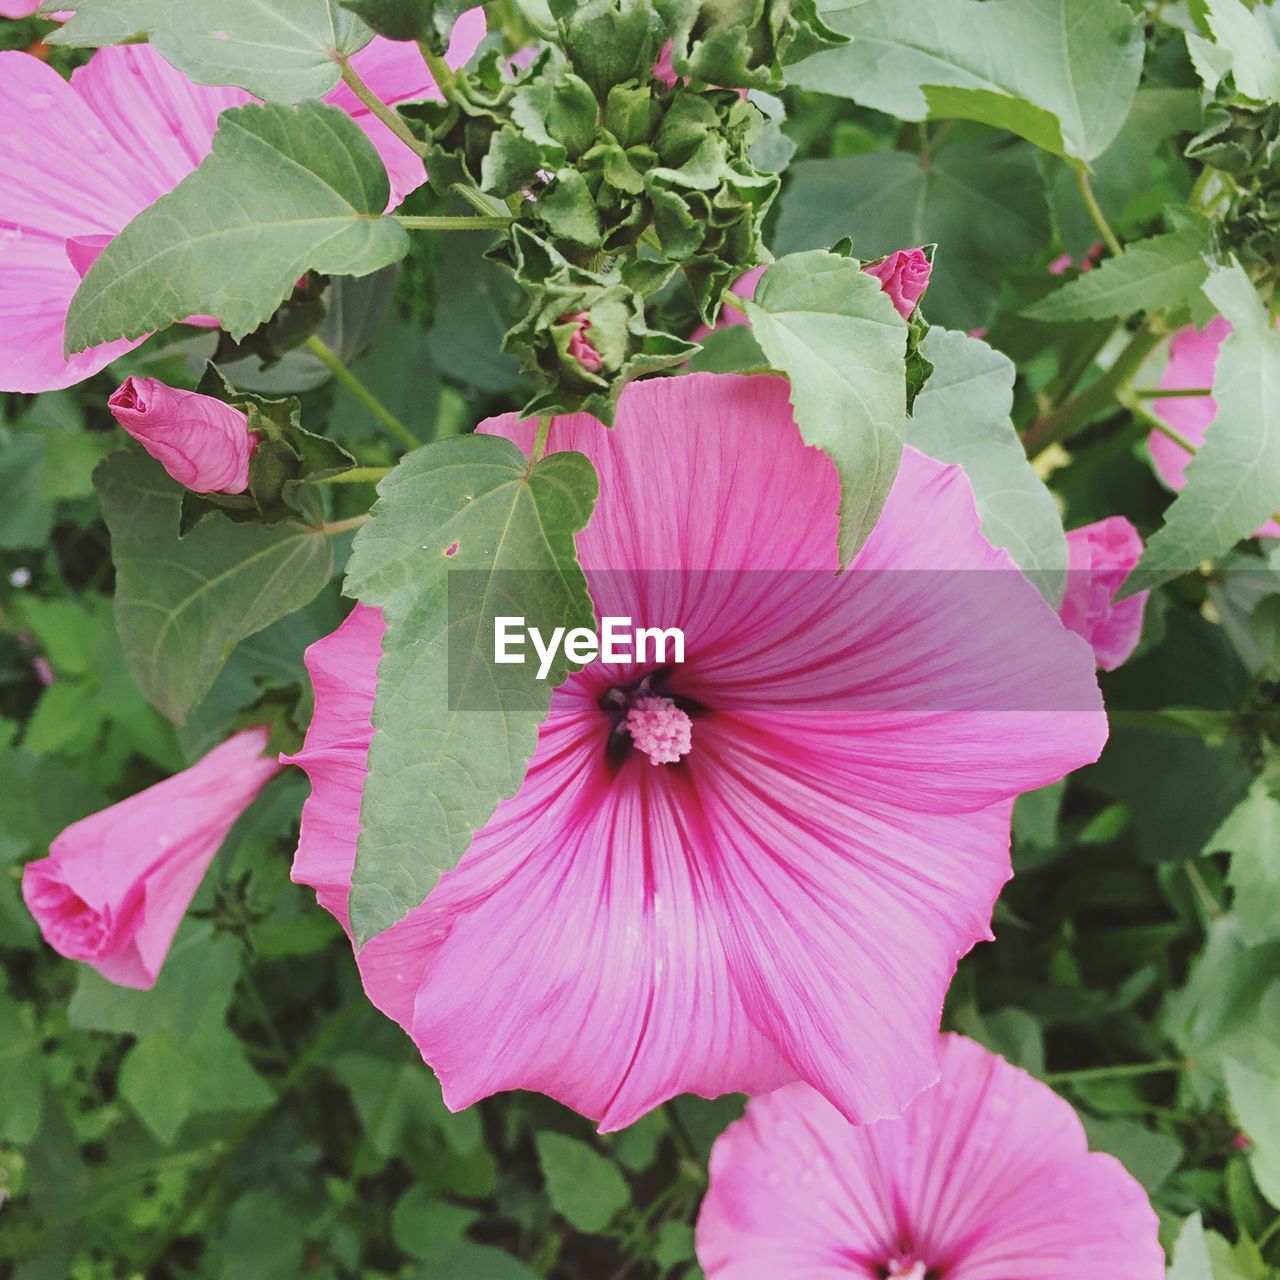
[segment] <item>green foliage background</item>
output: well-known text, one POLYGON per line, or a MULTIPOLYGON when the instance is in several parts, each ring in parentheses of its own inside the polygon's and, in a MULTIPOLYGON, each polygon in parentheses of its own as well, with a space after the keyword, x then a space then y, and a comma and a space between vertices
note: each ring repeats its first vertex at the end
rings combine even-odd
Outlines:
MULTIPOLYGON (((309 715, 301 650, 338 623, 350 534, 336 536, 326 586, 242 641, 176 728, 138 690, 112 612, 113 591, 134 568, 117 540, 114 566, 92 471, 122 441, 104 408, 108 393, 130 372, 193 387, 216 339, 172 330, 72 391, 0 398, 0 1271, 23 1280, 146 1277, 362 1280, 695 1280, 691 1234, 711 1143, 743 1104, 683 1098, 609 1138, 539 1095, 504 1095, 452 1116, 409 1041, 363 999, 345 937, 287 875, 305 781, 284 773, 241 820, 212 868, 154 992, 122 991, 44 948, 18 894, 20 867, 70 821, 170 774, 266 707, 282 744, 296 740, 309 715)), ((1101 763, 1018 804, 1014 879, 997 909, 997 941, 965 959, 945 1019, 1050 1082, 1079 1108, 1094 1147, 1115 1153, 1153 1196, 1180 1280, 1266 1280, 1280 1260, 1280 557, 1248 543, 1155 593, 1139 655, 1103 681, 1114 733, 1101 763)), ((768 167, 786 170, 764 237, 775 254, 830 247, 846 235, 859 258, 937 241, 928 317, 951 331, 982 329, 1006 363, 953 332, 936 338, 972 371, 973 414, 1013 415, 1070 528, 1123 512, 1149 537, 1170 503, 1145 460, 1141 398, 1118 402, 1105 384, 1123 316, 1179 307, 1203 320, 1204 226, 1166 211, 1186 209, 1202 169, 1183 154, 1192 135, 1248 173, 1270 172, 1257 121, 1202 105, 1200 61, 1235 57, 1234 82, 1260 99, 1280 97, 1271 66, 1231 40, 1229 21, 1276 19, 1263 5, 1133 2, 1146 43, 1133 46, 1134 95, 1094 76, 1088 50, 1070 53, 1086 110, 1061 97, 1060 67, 1017 64, 1008 25, 979 35, 1010 67, 995 96, 959 83, 921 97, 884 57, 863 65, 858 45, 816 54, 781 95, 768 167), (1080 261, 1097 239, 1072 168, 1088 160, 1099 205, 1122 240, 1147 243, 1066 288, 1046 268, 1063 251, 1080 261)), ((534 383, 499 346, 521 305, 510 275, 482 256, 487 237, 416 235, 407 260, 363 279, 319 282, 221 363, 240 388, 298 395, 308 430, 334 434, 362 468, 395 463, 376 416, 297 339, 312 328, 423 441, 443 441, 530 399, 534 383), (284 358, 263 369, 263 344, 284 358)), ((993 495, 1029 483, 1012 439, 955 441, 940 384, 922 394, 908 439, 928 449, 954 448, 993 495)), ((1274 313, 1275 257, 1261 196, 1230 223, 1234 250, 1274 313)), ((490 4, 493 39, 518 48, 540 17, 539 5, 490 4)), ((739 332, 716 338, 696 360, 708 368, 760 363, 739 332)), ((335 486, 324 515, 337 522, 369 508, 370 485, 335 486)), ((0 46, 26 49, 52 28, 37 19, 0 23, 0 46)), ((1052 0, 986 0, 1032 25, 1052 0)), ((937 0, 872 0, 895 23, 937 0)), ((871 8, 824 4, 830 22, 867 21, 871 8)), ((424 188, 404 212, 438 216, 446 206, 424 188)), ((66 71, 87 51, 61 48, 48 55, 66 71)), ((691 329, 695 307, 676 298, 668 310, 691 329)), ((1277 490, 1274 450, 1256 481, 1277 490)), ((1159 370, 1143 364, 1133 385, 1149 387, 1159 370)))

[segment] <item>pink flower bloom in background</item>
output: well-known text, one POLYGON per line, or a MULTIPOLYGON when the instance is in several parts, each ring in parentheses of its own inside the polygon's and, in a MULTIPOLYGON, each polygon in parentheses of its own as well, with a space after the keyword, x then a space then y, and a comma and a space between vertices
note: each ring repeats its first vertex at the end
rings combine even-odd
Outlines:
MULTIPOLYGON (((1103 253, 1104 246, 1100 241, 1093 245, 1085 256, 1080 260, 1078 268, 1082 274, 1091 271, 1103 253)), ((1050 263, 1048 267, 1049 274, 1057 276, 1063 274, 1077 264, 1071 254, 1064 253, 1050 263)))
MULTIPOLYGON (((1220 347, 1233 330, 1229 321, 1218 315, 1202 330, 1190 325, 1176 333, 1170 343, 1168 363, 1159 385, 1161 389, 1193 389, 1212 388, 1220 347)), ((1152 400, 1150 409, 1193 446, 1201 447, 1217 413, 1217 402, 1210 396, 1187 396, 1152 400)), ((1176 492, 1186 485, 1186 469, 1193 455, 1161 432, 1153 431, 1148 438, 1149 451, 1157 473, 1165 485, 1176 492)), ((1280 523, 1272 519, 1258 530, 1256 536, 1280 537, 1280 523)))
POLYGON ((15 19, 24 18, 36 12, 44 0, 0 0, 0 17, 15 19))
MULTIPOLYGON (((253 100, 240 89, 195 85, 145 44, 102 48, 67 81, 41 60, 22 52, 0 52, 0 279, 0 390, 34 392, 69 386, 87 378, 142 341, 120 340, 63 358, 63 334, 69 302, 93 259, 137 214, 173 189, 208 153, 221 110, 253 100)), ((380 96, 391 103, 438 94, 416 47, 377 38, 351 61, 380 96)), ((394 205, 426 179, 421 161, 341 85, 327 99, 348 110, 369 136, 388 167, 394 205)), ((483 12, 477 9, 462 15, 448 54, 453 66, 466 62, 484 33, 483 12)))
MULTIPOLYGON (((898 250, 881 262, 864 266, 863 270, 881 281, 882 287, 904 319, 908 319, 926 290, 931 276, 931 265, 921 249, 898 250)), ((741 298, 752 299, 760 279, 767 268, 763 265, 751 269, 738 278, 731 287, 731 292, 741 298)), ((714 328, 719 329, 747 323, 747 318, 741 311, 725 306, 714 328)), ((702 342, 712 330, 709 326, 699 325, 690 336, 692 341, 702 342)))
POLYGON ((249 428, 247 416, 241 411, 213 397, 173 388, 155 379, 130 377, 111 396, 107 404, 116 420, 179 483, 196 492, 243 493, 248 489, 250 460, 258 442, 249 428))
POLYGON ((680 79, 674 71, 672 41, 667 41, 662 48, 652 70, 653 76, 665 85, 669 89, 674 88, 680 79))
POLYGON ((175 932, 210 863, 232 826, 281 765, 263 754, 269 739, 264 727, 239 732, 188 769, 66 828, 53 842, 48 856, 25 865, 22 894, 47 943, 67 958, 87 962, 110 981, 133 988, 151 988, 163 964, 175 932))
POLYGON ((708 1280, 1049 1280, 1163 1280, 1165 1271, 1156 1215, 1139 1183, 1109 1154, 1090 1154, 1082 1125, 1072 1107, 1045 1085, 968 1039, 945 1035, 941 1044, 942 1081, 915 1101, 904 1117, 860 1128, 849 1125, 816 1091, 798 1083, 749 1102, 745 1117, 729 1126, 712 1150, 709 1188, 697 1223, 697 1254, 708 1280))
MULTIPOLYGON (((686 632, 683 665, 594 663, 556 689, 526 778, 418 909, 357 953, 366 992, 410 1032, 455 1110, 502 1089, 537 1089, 616 1130, 677 1093, 765 1092, 797 1078, 809 1081, 854 1120, 894 1115, 937 1076, 936 1035, 944 994, 960 955, 989 934, 991 907, 1007 876, 1012 799, 1096 758, 1107 734, 1091 653, 982 533, 966 476, 908 449, 882 518, 848 572, 836 576, 837 476, 827 457, 802 443, 781 378, 698 374, 629 385, 612 432, 587 415, 557 417, 549 447, 586 453, 600 474, 601 500, 576 545, 599 612, 686 632)), ((379 611, 359 606, 340 628, 307 651, 317 710, 297 762, 312 780, 293 872, 345 926, 383 625, 379 611)), ((506 415, 480 426, 530 449, 534 425, 506 415)))
POLYGON ((909 319, 927 289, 931 274, 931 264, 921 248, 896 251, 880 262, 864 266, 863 270, 881 281, 882 287, 903 319, 909 319))
POLYGON ((1139 592, 1119 603, 1113 603, 1113 598, 1143 554, 1143 541, 1134 526, 1123 516, 1114 516, 1067 533, 1069 561, 1064 596, 1059 612, 1066 627, 1088 640, 1095 652, 1097 663, 1104 670, 1113 671, 1128 659, 1140 639, 1148 591, 1139 592))
POLYGON ((589 315, 586 310, 563 317, 563 322, 575 324, 575 329, 569 340, 568 347, 568 354, 590 373, 599 373, 603 366, 602 358, 588 337, 591 326, 589 315))

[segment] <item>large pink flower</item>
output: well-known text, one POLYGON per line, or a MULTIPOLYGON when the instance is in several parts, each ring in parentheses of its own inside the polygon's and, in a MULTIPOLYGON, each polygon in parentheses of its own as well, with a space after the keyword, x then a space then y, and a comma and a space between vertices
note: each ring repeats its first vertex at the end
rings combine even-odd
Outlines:
MULTIPOLYGON (((1175 334, 1170 343, 1168 363, 1160 381, 1160 390, 1212 388, 1221 344, 1233 331, 1232 324, 1218 315, 1201 330, 1189 325, 1175 334)), ((1151 410, 1196 449, 1202 445, 1217 413, 1217 404, 1212 396, 1187 396, 1158 399, 1151 401, 1151 410)), ((1187 467, 1193 455, 1157 429, 1149 434, 1148 446, 1156 471, 1165 485, 1176 492, 1185 487, 1187 467)), ((1272 519, 1258 530, 1256 536, 1280 537, 1280 522, 1272 519)))
POLYGON ((269 737, 264 728, 240 731, 188 769, 66 828, 53 842, 48 856, 25 865, 22 894, 49 945, 66 957, 88 963, 113 982, 135 988, 151 988, 166 957, 175 932, 210 863, 232 826, 280 766, 277 760, 263 756, 269 737))
MULTIPOLYGON (((195 85, 146 45, 103 48, 67 82, 41 60, 22 52, 0 52, 0 335, 0 390, 34 392, 69 386, 92 375, 141 341, 120 340, 63 358, 63 334, 69 302, 96 254, 140 212, 172 189, 208 154, 220 112, 252 99, 240 89, 195 85)), ((378 95, 391 103, 438 94, 415 45, 376 39, 351 60, 378 95)), ((353 115, 377 148, 389 171, 394 205, 426 179, 421 161, 359 102, 343 84, 327 97, 353 115)), ((458 19, 448 57, 454 66, 467 60, 484 34, 483 12, 476 8, 458 19)))
MULTIPOLYGON (((988 934, 992 905, 1007 876, 1011 800, 1096 757, 1107 734, 1090 652, 982 533, 966 477, 909 449, 881 520, 849 571, 837 577, 837 474, 826 456, 802 443, 781 378, 696 375, 632 384, 622 395, 613 432, 585 414, 556 419, 551 448, 582 450, 598 469, 602 496, 577 545, 599 611, 686 632, 686 663, 675 667, 591 665, 556 690, 526 778, 419 908, 357 955, 369 997, 410 1032, 456 1109, 503 1088, 535 1088, 616 1129, 676 1093, 762 1092, 801 1077, 859 1121, 895 1114, 937 1075, 936 1035, 944 994, 959 957, 988 934)), ((298 762, 313 780, 293 875, 345 924, 383 623, 377 611, 361 608, 307 654, 318 706, 298 762)), ((481 426, 530 448, 534 426, 505 415, 481 426)))
POLYGON ((1124 516, 1113 516, 1067 533, 1068 570, 1065 590, 1059 613, 1066 626, 1090 642, 1102 670, 1113 671, 1130 657, 1140 638, 1149 591, 1141 591, 1115 604, 1114 597, 1143 554, 1143 543, 1135 527, 1124 516))
POLYGON ((1083 1129, 1073 1109, 1045 1085, 971 1041, 946 1035, 941 1046, 942 1081, 915 1101, 902 1119, 852 1127, 816 1091, 797 1083, 748 1103, 746 1115, 727 1129, 711 1152, 709 1189, 697 1224, 697 1254, 710 1280, 1164 1280, 1164 1258, 1158 1239, 1158 1220, 1138 1182, 1111 1155, 1089 1154, 1083 1129))

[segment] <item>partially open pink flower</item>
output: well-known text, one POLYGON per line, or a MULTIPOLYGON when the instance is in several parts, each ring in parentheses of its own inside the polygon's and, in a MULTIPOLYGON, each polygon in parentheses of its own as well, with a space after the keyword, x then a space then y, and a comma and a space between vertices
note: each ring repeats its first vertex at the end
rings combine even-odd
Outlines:
MULTIPOLYGON (((1223 342, 1233 331, 1232 325, 1223 316, 1217 316, 1202 329, 1189 326, 1176 333, 1170 343, 1168 363, 1159 384, 1161 389, 1211 389, 1215 377, 1219 351, 1223 342)), ((1201 447, 1217 413, 1217 402, 1211 395, 1162 398, 1150 401, 1150 409, 1195 448, 1201 447)), ((1162 432, 1154 431, 1148 437, 1149 451, 1157 473, 1168 488, 1179 492, 1186 484, 1186 469, 1193 455, 1162 432)), ((1257 531, 1256 536, 1280 537, 1280 523, 1272 518, 1257 531)))
POLYGON ((602 358, 588 336, 591 327, 589 315, 585 310, 564 317, 563 323, 572 323, 575 327, 568 344, 568 354, 590 373, 599 373, 603 366, 602 358))
POLYGON ((1140 639, 1148 591, 1139 592, 1116 604, 1113 598, 1144 553, 1140 534, 1124 516, 1114 516, 1067 533, 1068 567, 1065 590, 1059 613, 1065 625, 1091 643, 1100 668, 1111 672, 1128 659, 1140 639))
POLYGON ((107 404, 116 420, 179 483, 198 493, 243 493, 249 486, 249 464, 258 440, 248 429, 246 414, 216 398, 171 387, 153 378, 129 378, 111 396, 107 404))
POLYGON ((129 798, 69 826, 53 842, 48 856, 25 865, 22 894, 47 943, 67 958, 87 962, 109 980, 127 987, 152 987, 166 957, 175 932, 207 868, 234 823, 280 767, 276 760, 262 756, 269 737, 264 727, 239 732, 189 768, 129 798))
POLYGON ((672 43, 669 39, 662 48, 652 70, 652 75, 669 89, 675 87, 679 80, 673 66, 673 48, 672 43))
POLYGON ((852 1127, 813 1089, 798 1083, 749 1102, 744 1118, 729 1126, 712 1150, 709 1189, 697 1225, 696 1251, 708 1280, 1094 1280, 1163 1280, 1165 1271, 1156 1215, 1139 1183, 1110 1155, 1089 1153, 1083 1127, 1071 1106, 1040 1082, 969 1040, 945 1035, 941 1047, 941 1082, 917 1099, 901 1119, 852 1127))
POLYGON ((26 17, 36 12, 44 0, 0 0, 0 17, 15 19, 26 17))
MULTIPOLYGON (((63 331, 70 301, 94 256, 142 210, 173 189, 208 154, 220 112, 252 100, 240 89, 195 85, 145 44, 102 48, 66 82, 51 66, 24 52, 0 52, 0 325, 0 390, 34 392, 69 386, 92 375, 141 341, 118 340, 66 358, 63 354, 63 331)), ((354 66, 383 100, 392 103, 439 95, 415 45, 376 39, 351 59, 354 66)), ((426 180, 421 160, 366 109, 343 84, 327 97, 357 119, 389 169, 393 206, 426 180)), ((452 66, 467 61, 484 33, 484 12, 474 8, 459 18, 448 54, 452 66)))
MULTIPOLYGON (((855 1120, 894 1115, 937 1076, 936 1035, 944 994, 959 957, 988 934, 992 905, 1008 874, 1012 798, 1097 757, 1107 733, 1091 653, 982 533, 965 474, 908 449, 881 520, 847 572, 837 576, 838 476, 826 456, 801 442, 782 378, 697 374, 630 384, 622 394, 613 431, 584 414, 556 418, 549 448, 584 452, 599 472, 601 499, 576 545, 600 614, 685 631, 685 662, 593 663, 556 689, 526 777, 416 911, 362 948, 357 958, 369 998, 410 1032, 455 1109, 501 1089, 540 1089, 613 1130, 677 1093, 761 1092, 805 1078, 855 1120)), ((307 653, 317 712, 296 758, 313 782, 293 871, 345 925, 383 624, 378 611, 362 607, 307 653)), ((535 425, 506 415, 480 426, 530 449, 535 425)))
POLYGON ((928 287, 932 266, 922 249, 913 248, 897 251, 881 261, 864 266, 863 270, 881 281, 882 287, 903 319, 909 319, 928 287))

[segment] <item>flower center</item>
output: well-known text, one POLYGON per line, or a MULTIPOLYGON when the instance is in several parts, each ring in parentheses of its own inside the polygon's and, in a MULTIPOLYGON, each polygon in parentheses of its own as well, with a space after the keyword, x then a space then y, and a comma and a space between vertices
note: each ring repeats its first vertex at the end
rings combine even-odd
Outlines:
POLYGON ((646 696, 637 700, 627 711, 625 725, 636 748, 646 754, 653 765, 676 763, 692 750, 692 721, 686 712, 682 710, 669 698, 658 696, 646 696))
POLYGON ((898 1258, 890 1261, 886 1270, 882 1273, 886 1280, 930 1280, 931 1274, 923 1261, 915 1260, 908 1258, 898 1258))

